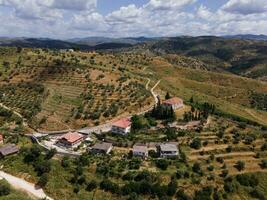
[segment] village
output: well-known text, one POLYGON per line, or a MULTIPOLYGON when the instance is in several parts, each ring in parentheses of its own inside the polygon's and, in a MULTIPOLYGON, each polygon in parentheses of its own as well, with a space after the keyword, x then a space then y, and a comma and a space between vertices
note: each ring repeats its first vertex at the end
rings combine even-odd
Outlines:
MULTIPOLYGON (((110 154, 114 148, 114 144, 112 142, 103 140, 98 140, 96 136, 106 134, 108 133, 115 134, 121 137, 127 137, 132 131, 132 121, 130 117, 127 118, 122 118, 112 123, 109 127, 104 129, 97 133, 86 133, 82 130, 62 132, 57 132, 53 134, 44 134, 36 133, 38 134, 28 135, 33 138, 38 144, 48 150, 55 149, 57 153, 62 155, 79 156, 86 152, 89 152, 93 154, 110 154)), ((135 143, 130 147, 127 148, 129 152, 132 152, 133 156, 140 157, 146 159, 149 155, 149 151, 154 151, 160 158, 174 158, 179 156, 179 152, 178 143, 166 141, 162 142, 153 142, 145 143, 143 140, 135 143)), ((164 125, 160 123, 155 126, 152 126, 145 130, 157 131, 158 129, 170 128, 177 130, 196 130, 204 124, 201 121, 179 122, 175 120, 164 125)), ((173 97, 162 101, 161 105, 164 109, 169 110, 176 111, 185 107, 183 100, 177 97, 173 97)), ((13 144, 7 144, 0 148, 0 152, 1 156, 7 156, 18 152, 20 150, 13 144)), ((4 137, 1 135, 2 146, 4 143, 4 137)), ((157 102, 161 102, 159 98, 157 102)))

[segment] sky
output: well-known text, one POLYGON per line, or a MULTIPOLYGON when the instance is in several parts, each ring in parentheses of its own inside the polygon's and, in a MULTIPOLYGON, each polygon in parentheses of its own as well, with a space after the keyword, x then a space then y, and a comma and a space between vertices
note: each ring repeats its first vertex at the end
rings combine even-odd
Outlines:
POLYGON ((148 37, 188 35, 188 36, 211 35, 257 34, 267 34, 267 0, 0 0, 0 36, 7 37, 37 37, 61 39, 80 38, 95 36, 100 37, 138 37, 143 36, 148 37))

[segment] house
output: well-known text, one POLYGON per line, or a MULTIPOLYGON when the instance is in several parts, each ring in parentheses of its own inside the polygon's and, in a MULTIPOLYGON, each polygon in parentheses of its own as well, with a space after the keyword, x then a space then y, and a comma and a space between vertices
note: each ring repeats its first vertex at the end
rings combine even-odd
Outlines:
POLYGON ((182 108, 183 108, 184 104, 183 105, 183 100, 177 97, 172 97, 174 98, 168 99, 162 102, 162 105, 168 108, 173 108, 171 109, 176 110, 182 108))
POLYGON ((93 146, 91 148, 91 152, 95 154, 109 154, 111 151, 113 147, 112 143, 108 143, 104 142, 102 143, 97 143, 93 146))
POLYGON ((131 127, 131 120, 127 118, 122 118, 124 119, 121 119, 112 124, 111 132, 112 131, 114 133, 120 134, 123 135, 128 135, 126 134, 130 133, 131 127))
POLYGON ((85 138, 84 135, 80 134, 76 132, 70 132, 66 134, 65 134, 61 137, 60 138, 60 139, 56 142, 60 145, 70 148, 76 147, 80 145, 82 141, 84 141, 85 138))
POLYGON ((146 145, 134 145, 133 148, 133 156, 141 157, 146 158, 144 157, 148 157, 148 149, 146 145))
POLYGON ((175 157, 179 155, 179 151, 176 144, 170 143, 164 143, 159 145, 159 149, 160 157, 165 158, 171 157, 175 157))
POLYGON ((3 144, 4 142, 4 137, 1 133, 0 135, 0 144, 3 144))
POLYGON ((19 150, 19 148, 14 144, 8 144, 0 148, 0 155, 3 157, 17 153, 19 150))

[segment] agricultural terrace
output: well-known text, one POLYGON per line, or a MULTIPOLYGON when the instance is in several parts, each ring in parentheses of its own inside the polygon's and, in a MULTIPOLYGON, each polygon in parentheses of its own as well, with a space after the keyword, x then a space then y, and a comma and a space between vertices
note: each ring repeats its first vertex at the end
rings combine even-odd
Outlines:
POLYGON ((30 122, 31 126, 44 130, 56 130, 72 128, 79 128, 84 126, 95 125, 114 119, 116 117, 128 115, 134 112, 140 111, 150 106, 153 102, 152 96, 145 86, 147 82, 147 75, 142 69, 152 60, 141 54, 121 54, 86 52, 73 52, 61 53, 58 51, 39 49, 0 48, 0 94, 1 102, 6 106, 13 109, 18 112, 30 122))
POLYGON ((164 129, 146 131, 146 128, 137 130, 125 137, 120 137, 110 133, 103 135, 95 135, 96 141, 112 140, 114 145, 111 155, 93 155, 87 152, 80 157, 75 158, 55 156, 53 151, 45 152, 25 137, 5 134, 22 148, 20 153, 1 160, 4 171, 25 179, 31 182, 41 184, 47 194, 55 199, 86 199, 90 198, 101 199, 129 199, 137 196, 143 199, 172 198, 192 197, 199 199, 210 196, 217 195, 227 199, 235 199, 244 198, 251 199, 254 193, 265 195, 266 191, 267 147, 264 136, 265 132, 258 127, 245 124, 214 116, 210 116, 203 128, 195 131, 184 130, 164 129), (178 143, 181 157, 173 159, 160 159, 154 149, 155 142, 159 143, 166 141, 178 143), (132 156, 131 150, 134 143, 149 143, 149 157, 144 160, 132 156), (249 187, 253 185, 253 194, 249 187))

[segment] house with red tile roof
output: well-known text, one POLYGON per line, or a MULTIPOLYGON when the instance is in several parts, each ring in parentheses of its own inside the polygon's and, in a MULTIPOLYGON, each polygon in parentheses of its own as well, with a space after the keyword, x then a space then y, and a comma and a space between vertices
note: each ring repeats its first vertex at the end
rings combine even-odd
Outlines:
POLYGON ((184 106, 183 101, 182 99, 177 97, 173 97, 173 98, 168 99, 162 102, 162 105, 166 107, 171 108, 174 110, 176 110, 183 107, 184 106))
POLYGON ((65 134, 61 137, 60 138, 57 143, 63 146, 68 147, 76 147, 80 145, 83 140, 84 142, 85 136, 76 132, 70 132, 65 134))
POLYGON ((126 134, 130 133, 131 128, 131 124, 132 124, 130 119, 126 118, 122 118, 124 119, 121 119, 117 121, 112 124, 112 129, 110 130, 114 133, 125 135, 128 135, 126 134))

